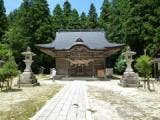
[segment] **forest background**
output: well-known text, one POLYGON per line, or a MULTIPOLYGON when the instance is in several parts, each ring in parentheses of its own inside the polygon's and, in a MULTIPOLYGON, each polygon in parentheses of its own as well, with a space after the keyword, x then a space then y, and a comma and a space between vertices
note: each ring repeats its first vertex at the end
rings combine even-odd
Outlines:
MULTIPOLYGON (((88 13, 83 12, 79 14, 75 7, 74 9, 68 0, 66 0, 61 8, 60 4, 57 4, 51 13, 48 6, 47 0, 23 0, 19 8, 18 8, 6 15, 6 11, 4 5, 4 1, 0 0, 0 59, 4 61, 8 61, 13 56, 20 70, 24 69, 23 57, 20 53, 26 50, 27 46, 30 46, 32 50, 37 56, 34 57, 34 62, 32 68, 35 73, 39 73, 39 68, 42 66, 46 68, 44 72, 49 72, 50 68, 56 66, 53 62, 54 58, 44 54, 38 50, 35 46, 35 44, 43 44, 51 42, 55 38, 56 32, 60 29, 101 29, 105 30, 106 34, 106 38, 111 42, 121 43, 122 44, 129 45, 133 51, 137 52, 137 56, 143 55, 145 49, 148 56, 152 57, 157 49, 159 48, 160 42, 160 0, 112 0, 110 3, 108 0, 104 0, 103 4, 101 8, 101 12, 98 16, 94 3, 91 4, 88 13)), ((121 61, 121 57, 117 60, 121 61)), ((111 63, 113 67, 115 63, 111 63)))

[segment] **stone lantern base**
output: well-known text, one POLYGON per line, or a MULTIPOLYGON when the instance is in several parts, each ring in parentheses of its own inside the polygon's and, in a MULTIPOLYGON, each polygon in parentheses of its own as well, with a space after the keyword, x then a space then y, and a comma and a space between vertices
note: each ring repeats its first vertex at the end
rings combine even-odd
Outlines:
POLYGON ((138 78, 139 78, 137 73, 133 72, 124 72, 124 73, 121 80, 120 81, 119 85, 125 87, 139 87, 139 83, 138 78))
POLYGON ((29 72, 26 71, 24 72, 20 75, 20 79, 17 84, 21 86, 36 86, 40 85, 37 81, 37 80, 34 74, 32 73, 34 72, 31 72, 27 71, 29 72))

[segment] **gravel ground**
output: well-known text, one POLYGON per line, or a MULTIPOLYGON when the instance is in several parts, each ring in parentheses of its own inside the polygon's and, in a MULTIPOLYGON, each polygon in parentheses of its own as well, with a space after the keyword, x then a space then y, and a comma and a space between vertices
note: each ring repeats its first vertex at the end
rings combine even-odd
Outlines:
POLYGON ((156 84, 156 90, 155 92, 151 92, 147 91, 142 88, 136 89, 138 88, 124 88, 117 85, 119 81, 115 80, 104 82, 99 81, 95 82, 88 82, 88 93, 91 110, 92 110, 94 119, 97 120, 160 120, 160 85, 156 84))
MULTIPOLYGON (((90 107, 90 109, 94 118, 94 120, 160 120, 160 82, 159 84, 155 84, 155 92, 150 92, 141 88, 124 88, 119 86, 118 84, 119 80, 113 80, 109 81, 88 81, 86 82, 88 89, 88 96, 90 107)), ((35 97, 41 97, 43 100, 43 95, 44 95, 51 91, 53 87, 60 86, 58 85, 63 86, 73 81, 57 81, 54 83, 50 80, 44 80, 40 81, 42 86, 37 87, 25 88, 24 87, 22 91, 20 90, 16 90, 13 92, 0 92, 0 111, 9 111, 12 106, 13 105, 27 100, 32 99, 35 97)))

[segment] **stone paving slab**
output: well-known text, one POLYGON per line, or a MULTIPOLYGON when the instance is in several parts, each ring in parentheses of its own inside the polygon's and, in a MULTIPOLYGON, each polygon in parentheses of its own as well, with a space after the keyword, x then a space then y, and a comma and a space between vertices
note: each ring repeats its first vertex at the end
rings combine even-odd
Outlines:
POLYGON ((30 119, 33 120, 92 120, 92 116, 90 111, 88 111, 89 107, 87 94, 86 89, 86 82, 84 81, 74 81, 70 83, 69 83, 55 96, 49 101, 47 103, 33 118, 30 119))

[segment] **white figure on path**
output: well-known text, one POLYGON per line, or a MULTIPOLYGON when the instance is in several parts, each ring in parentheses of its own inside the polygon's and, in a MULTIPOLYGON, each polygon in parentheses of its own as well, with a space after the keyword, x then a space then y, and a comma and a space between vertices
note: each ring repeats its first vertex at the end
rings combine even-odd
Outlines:
POLYGON ((51 68, 51 77, 54 82, 54 78, 56 75, 56 71, 54 67, 52 70, 51 68))

